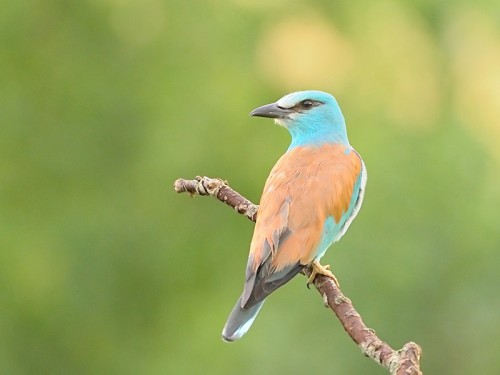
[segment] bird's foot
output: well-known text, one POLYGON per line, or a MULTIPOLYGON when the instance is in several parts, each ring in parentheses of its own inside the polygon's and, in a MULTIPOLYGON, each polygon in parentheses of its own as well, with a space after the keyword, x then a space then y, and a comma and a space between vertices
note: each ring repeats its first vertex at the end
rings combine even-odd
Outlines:
POLYGON ((314 282, 315 279, 317 275, 322 275, 332 279, 332 280, 338 288, 340 287, 339 283, 337 279, 330 270, 329 271, 330 267, 329 265, 322 266, 319 262, 320 261, 314 260, 310 266, 311 272, 306 285, 309 289, 309 285, 314 282))

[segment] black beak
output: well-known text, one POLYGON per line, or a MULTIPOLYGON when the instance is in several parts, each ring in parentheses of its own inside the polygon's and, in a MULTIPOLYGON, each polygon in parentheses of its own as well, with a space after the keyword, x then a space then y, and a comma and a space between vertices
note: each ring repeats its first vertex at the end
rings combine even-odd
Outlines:
POLYGON ((270 118, 277 118, 284 119, 288 118, 291 113, 293 113, 293 110, 281 107, 279 107, 276 103, 272 103, 257 108, 250 112, 249 116, 254 116, 270 118))

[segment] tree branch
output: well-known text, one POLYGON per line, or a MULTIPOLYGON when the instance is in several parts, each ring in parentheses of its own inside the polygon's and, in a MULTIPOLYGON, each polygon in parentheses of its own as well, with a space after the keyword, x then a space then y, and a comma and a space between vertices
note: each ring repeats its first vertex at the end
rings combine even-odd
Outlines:
POLYGON ((225 203, 234 209, 239 213, 245 216, 252 221, 256 222, 257 213, 259 206, 254 204, 232 189, 227 184, 227 182, 220 179, 215 179, 197 176, 194 180, 177 179, 174 183, 174 188, 177 193, 186 192, 190 194, 190 196, 199 195, 210 195, 225 203))
MULTIPOLYGON (((422 375, 419 363, 422 349, 414 342, 408 342, 399 350, 394 350, 386 343, 378 338, 374 330, 367 327, 364 323, 360 315, 355 309, 350 301, 330 278, 318 274, 314 281, 314 285, 323 298, 325 306, 330 308, 338 318, 347 333, 360 348, 363 354, 371 358, 389 371, 391 375, 422 375)), ((177 179, 173 185, 177 193, 186 192, 192 196, 197 195, 210 195, 225 203, 246 217, 255 222, 259 206, 254 204, 229 187, 226 181, 198 176, 193 180, 177 179)), ((312 270, 308 266, 304 270, 305 276, 310 276, 312 270)))

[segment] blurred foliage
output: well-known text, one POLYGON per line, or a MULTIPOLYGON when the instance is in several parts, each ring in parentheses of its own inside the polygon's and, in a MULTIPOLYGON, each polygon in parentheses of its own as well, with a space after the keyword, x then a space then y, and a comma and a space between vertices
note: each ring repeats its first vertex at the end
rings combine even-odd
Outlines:
POLYGON ((364 157, 369 173, 365 204, 346 237, 323 258, 331 264, 345 291, 371 327, 395 348, 412 339, 424 347, 423 368, 427 374, 494 374, 500 367, 499 261, 500 239, 500 8, 497 1, 437 2, 424 0, 371 2, 236 0, 231 1, 117 0, 36 0, 4 2, 0 16, 0 333, 0 373, 7 374, 281 374, 295 373, 384 374, 373 362, 363 358, 315 292, 305 289, 305 279, 299 276, 271 297, 247 337, 232 346, 220 341, 221 328, 243 285, 244 270, 253 224, 213 200, 175 195, 170 185, 177 178, 201 174, 228 179, 233 187, 256 202, 271 166, 287 147, 289 135, 270 121, 247 118, 248 111, 292 91, 313 88, 333 92, 346 115, 351 142, 364 157))

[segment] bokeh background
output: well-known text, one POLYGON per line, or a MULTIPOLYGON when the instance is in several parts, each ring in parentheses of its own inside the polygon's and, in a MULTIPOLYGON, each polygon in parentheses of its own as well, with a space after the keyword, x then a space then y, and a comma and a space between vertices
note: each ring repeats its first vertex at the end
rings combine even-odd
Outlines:
POLYGON ((305 278, 299 276, 269 299, 249 334, 233 345, 222 343, 219 333, 243 285, 244 271, 253 224, 215 200, 174 194, 172 184, 176 178, 203 175, 227 179, 233 187, 256 203, 269 170, 288 145, 289 134, 268 120, 247 117, 250 110, 298 89, 321 89, 334 94, 344 110, 351 142, 362 155, 370 172, 364 206, 345 237, 325 257, 367 324, 396 349, 412 339, 424 347, 423 370, 430 374, 497 374, 500 369, 500 212, 500 6, 497 1, 336 1, 234 0, 230 1, 108 0, 4 1, 0 15, 0 368, 1 374, 288 374, 292 373, 385 374, 376 364, 363 357, 315 292, 305 289, 305 278))

